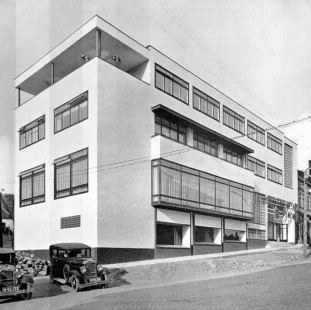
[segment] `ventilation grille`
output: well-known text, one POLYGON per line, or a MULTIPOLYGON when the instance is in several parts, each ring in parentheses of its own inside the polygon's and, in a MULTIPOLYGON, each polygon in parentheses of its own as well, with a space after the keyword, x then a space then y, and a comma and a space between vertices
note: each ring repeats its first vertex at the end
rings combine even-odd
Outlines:
POLYGON ((80 215, 76 215, 76 216, 65 217, 61 218, 61 229, 72 228, 76 227, 80 227, 81 225, 81 217, 80 215))

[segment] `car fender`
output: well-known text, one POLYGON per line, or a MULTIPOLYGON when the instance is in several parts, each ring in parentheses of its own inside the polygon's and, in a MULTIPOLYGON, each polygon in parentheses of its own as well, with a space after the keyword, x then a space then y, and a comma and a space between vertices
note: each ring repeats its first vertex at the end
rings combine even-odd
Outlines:
POLYGON ((83 277, 82 274, 75 270, 71 270, 70 274, 73 275, 74 275, 78 278, 82 278, 83 277))
POLYGON ((107 275, 111 273, 110 272, 108 268, 104 267, 102 271, 102 273, 107 275))

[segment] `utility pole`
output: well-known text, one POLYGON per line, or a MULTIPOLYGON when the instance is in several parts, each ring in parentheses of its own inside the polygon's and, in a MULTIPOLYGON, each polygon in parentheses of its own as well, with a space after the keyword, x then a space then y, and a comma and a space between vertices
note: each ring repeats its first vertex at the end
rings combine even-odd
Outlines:
POLYGON ((311 162, 309 159, 309 164, 307 169, 304 172, 304 215, 303 234, 303 241, 304 257, 307 257, 307 219, 308 201, 308 189, 307 184, 308 180, 311 175, 311 162))

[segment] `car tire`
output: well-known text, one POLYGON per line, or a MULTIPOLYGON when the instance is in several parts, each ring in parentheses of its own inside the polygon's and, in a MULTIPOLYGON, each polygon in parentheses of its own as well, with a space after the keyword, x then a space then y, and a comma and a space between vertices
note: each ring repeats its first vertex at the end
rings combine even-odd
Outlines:
POLYGON ((67 263, 63 268, 63 277, 66 282, 66 284, 69 284, 70 280, 70 275, 71 269, 69 265, 67 263))
POLYGON ((77 286, 81 283, 80 282, 79 278, 75 275, 73 275, 71 281, 71 285, 74 291, 77 292, 79 291, 79 287, 77 286))
POLYGON ((49 274, 50 279, 50 283, 53 284, 55 283, 55 281, 52 274, 52 266, 50 269, 50 276, 49 274))

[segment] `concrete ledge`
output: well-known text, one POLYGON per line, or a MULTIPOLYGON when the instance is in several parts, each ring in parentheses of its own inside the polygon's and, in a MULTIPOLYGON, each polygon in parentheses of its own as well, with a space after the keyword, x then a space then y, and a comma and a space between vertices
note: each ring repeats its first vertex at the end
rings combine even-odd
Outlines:
MULTIPOLYGON (((128 268, 142 266, 150 266, 159 264, 163 264, 181 262, 192 261, 204 259, 212 259, 232 257, 237 256, 241 256, 259 253, 271 252, 281 250, 285 248, 283 245, 282 247, 278 248, 277 247, 273 248, 256 249, 252 250, 246 250, 233 252, 229 252, 213 254, 208 254, 191 256, 181 257, 177 257, 161 259, 149 260, 133 262, 124 263, 110 264, 104 266, 110 269, 119 268, 128 268)), ((287 245, 288 248, 297 247, 301 247, 301 245, 287 245)))

